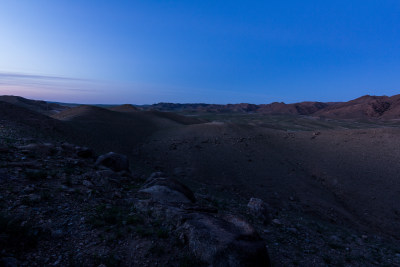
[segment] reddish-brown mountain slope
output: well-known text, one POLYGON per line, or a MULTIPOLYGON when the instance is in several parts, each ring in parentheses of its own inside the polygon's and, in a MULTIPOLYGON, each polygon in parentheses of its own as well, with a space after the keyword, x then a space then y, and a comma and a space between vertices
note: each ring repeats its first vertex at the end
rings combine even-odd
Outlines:
POLYGON ((251 113, 274 114, 308 115, 309 115, 336 103, 308 102, 304 102, 289 104, 275 102, 270 104, 263 104, 259 105, 246 103, 234 104, 221 105, 213 104, 185 104, 163 103, 154 104, 148 108, 164 111, 182 111, 199 112, 222 113, 251 113))
POLYGON ((281 114, 304 115, 310 115, 329 106, 329 104, 320 102, 303 102, 292 104, 286 104, 282 102, 278 103, 279 102, 275 102, 273 103, 264 105, 260 105, 258 112, 266 114, 281 114))
POLYGON ((366 119, 383 118, 387 119, 391 118, 400 117, 400 108, 398 108, 400 102, 396 101, 398 98, 398 96, 389 97, 385 96, 373 96, 367 95, 347 102, 335 104, 325 108, 315 113, 314 115, 344 119, 366 119))

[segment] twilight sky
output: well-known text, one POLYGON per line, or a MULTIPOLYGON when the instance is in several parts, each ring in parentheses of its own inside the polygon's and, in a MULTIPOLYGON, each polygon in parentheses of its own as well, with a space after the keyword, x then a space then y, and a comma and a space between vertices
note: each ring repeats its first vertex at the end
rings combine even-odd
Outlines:
POLYGON ((120 103, 149 104, 158 102, 259 103, 269 103, 274 101, 295 102, 307 100, 326 101, 346 101, 365 94, 391 95, 400 93, 400 0, 337 0, 331 1, 313 0, 240 1, 210 0, 173 1, 83 0, 2 0, 0 4, 0 95, 6 94, 19 95, 30 98, 64 102, 95 103, 120 103))

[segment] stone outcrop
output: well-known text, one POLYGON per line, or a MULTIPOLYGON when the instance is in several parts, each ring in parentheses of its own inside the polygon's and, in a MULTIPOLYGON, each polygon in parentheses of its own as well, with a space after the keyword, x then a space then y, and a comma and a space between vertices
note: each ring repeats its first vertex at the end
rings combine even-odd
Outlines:
POLYGON ((109 152, 109 153, 99 156, 95 164, 97 166, 103 166, 108 168, 116 172, 123 171, 129 171, 129 163, 128 158, 124 155, 112 152, 109 152))
POLYGON ((257 198, 251 198, 247 206, 250 213, 252 215, 260 219, 266 224, 270 222, 270 217, 268 209, 269 209, 267 204, 262 200, 257 198))
POLYGON ((146 182, 141 191, 140 189, 140 193, 148 194, 152 198, 157 201, 162 202, 171 202, 192 203, 196 202, 195 196, 191 190, 183 184, 176 180, 177 179, 161 177, 163 175, 159 173, 154 173, 146 182))
POLYGON ((196 200, 192 191, 187 187, 175 179, 161 177, 165 176, 159 173, 155 173, 149 178, 144 186, 139 192, 140 195, 148 197, 139 201, 136 206, 140 210, 145 211, 150 211, 163 221, 168 222, 175 231, 182 243, 189 248, 192 253, 202 262, 210 266, 230 266, 234 267, 245 266, 270 266, 270 262, 265 243, 250 224, 241 218, 230 214, 218 214, 214 210, 194 204, 196 200))

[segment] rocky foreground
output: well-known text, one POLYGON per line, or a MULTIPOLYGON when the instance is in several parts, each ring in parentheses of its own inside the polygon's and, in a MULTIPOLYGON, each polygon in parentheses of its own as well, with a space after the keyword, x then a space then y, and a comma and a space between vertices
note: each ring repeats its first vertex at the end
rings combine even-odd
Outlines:
POLYGON ((24 137, 9 127, 1 127, 0 145, 0 266, 247 266, 322 266, 326 265, 343 266, 400 266, 400 251, 396 243, 379 236, 368 235, 348 229, 289 210, 272 208, 260 199, 219 198, 210 193, 205 185, 194 191, 175 179, 160 172, 145 175, 137 173, 124 155, 111 152, 98 157, 92 149, 58 141, 47 142, 24 137))
POLYGON ((120 266, 204 266, 269 266, 270 264, 265 242, 251 225, 241 218, 225 212, 221 213, 205 199, 201 199, 188 188, 173 178, 166 177, 161 173, 155 173, 145 180, 132 174, 126 157, 112 152, 96 158, 92 150, 65 143, 37 143, 24 139, 2 144, 0 150, 1 159, 0 180, 1 185, 0 252, 2 264, 6 266, 120 266))

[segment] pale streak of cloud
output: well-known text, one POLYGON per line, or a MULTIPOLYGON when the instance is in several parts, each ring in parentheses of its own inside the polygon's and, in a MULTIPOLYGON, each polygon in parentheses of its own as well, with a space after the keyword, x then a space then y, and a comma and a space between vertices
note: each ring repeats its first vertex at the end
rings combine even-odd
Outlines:
POLYGON ((40 99, 52 101, 79 102, 84 102, 86 98, 87 100, 94 96, 103 94, 101 86, 94 81, 90 80, 80 79, 65 77, 19 73, 0 72, 0 95, 16 95, 36 99, 40 99))
POLYGON ((0 72, 0 95, 16 95, 34 99, 60 102, 64 102, 88 104, 122 104, 126 103, 135 104, 151 104, 161 102, 188 103, 215 103, 215 99, 224 99, 225 103, 218 104, 235 103, 239 103, 250 99, 260 102, 271 97, 261 93, 249 92, 237 92, 224 90, 205 88, 197 88, 164 84, 151 83, 98 81, 46 75, 39 75, 19 73, 0 72))
POLYGON ((93 91, 93 89, 89 90, 81 87, 86 86, 94 82, 89 80, 79 79, 65 77, 51 76, 18 73, 0 72, 0 85, 7 86, 22 86, 30 88, 38 89, 39 87, 48 88, 52 88, 62 90, 67 90, 74 91, 72 90, 83 91, 93 91))
POLYGON ((0 79, 10 79, 14 78, 19 79, 25 79, 44 80, 50 80, 69 81, 87 81, 89 80, 74 78, 57 76, 41 75, 29 74, 21 73, 5 72, 1 72, 0 70, 0 79))

